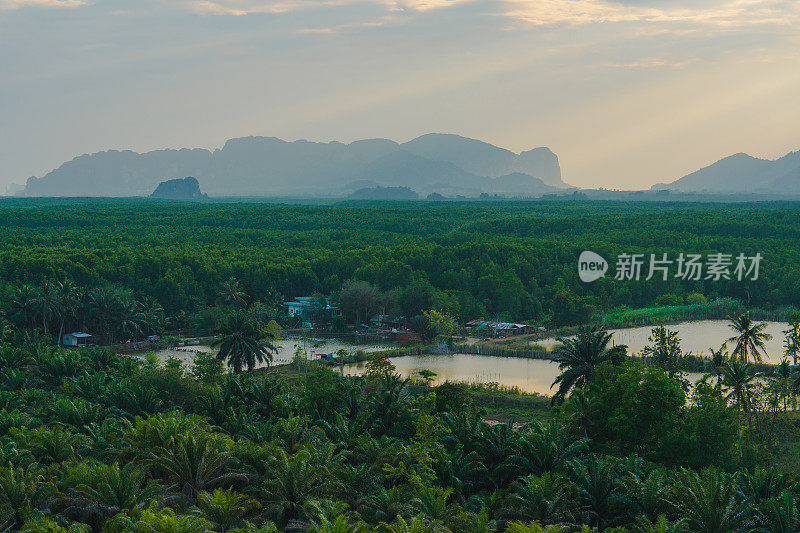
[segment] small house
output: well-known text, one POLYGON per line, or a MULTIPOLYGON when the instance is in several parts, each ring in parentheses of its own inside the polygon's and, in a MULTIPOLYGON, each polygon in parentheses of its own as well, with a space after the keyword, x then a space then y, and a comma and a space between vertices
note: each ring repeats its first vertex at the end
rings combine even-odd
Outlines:
POLYGON ((532 332, 532 328, 526 324, 499 322, 480 320, 473 320, 467 323, 467 330, 475 335, 489 337, 505 337, 529 334, 532 332))
POLYGON ((403 317, 396 317, 384 314, 380 314, 372 317, 369 321, 369 327, 379 329, 400 330, 403 326, 403 317))
POLYGON ((85 346, 93 344, 93 335, 83 332, 74 332, 72 333, 68 333, 63 335, 63 346, 85 346))
POLYGON ((306 296, 304 297, 297 297, 292 301, 284 302, 290 317, 299 318, 303 327, 315 327, 321 323, 330 323, 334 317, 342 315, 339 307, 331 302, 330 298, 306 296))

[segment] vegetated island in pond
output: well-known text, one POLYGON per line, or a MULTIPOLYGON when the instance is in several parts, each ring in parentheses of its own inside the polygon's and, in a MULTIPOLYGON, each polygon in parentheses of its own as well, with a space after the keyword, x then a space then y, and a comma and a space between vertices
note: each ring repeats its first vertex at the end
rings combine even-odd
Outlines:
POLYGON ((161 182, 150 196, 150 198, 186 200, 207 198, 209 196, 201 192, 198 180, 193 177, 171 179, 161 182))

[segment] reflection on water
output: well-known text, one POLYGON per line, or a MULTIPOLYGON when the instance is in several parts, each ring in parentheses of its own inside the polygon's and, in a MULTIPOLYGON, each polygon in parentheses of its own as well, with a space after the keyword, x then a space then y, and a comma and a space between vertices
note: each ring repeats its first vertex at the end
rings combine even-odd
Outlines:
MULTIPOLYGON (((677 331, 681 341, 681 347, 686 352, 690 352, 696 355, 710 355, 709 348, 718 348, 725 341, 734 335, 727 320, 704 320, 700 321, 685 322, 666 326, 670 330, 677 331)), ((616 344, 627 344, 630 353, 639 353, 649 343, 648 339, 654 326, 640 327, 608 330, 613 334, 612 341, 616 344)), ((772 339, 764 343, 769 357, 765 358, 765 362, 779 363, 782 359, 784 354, 783 342, 784 338, 783 331, 789 327, 786 322, 767 322, 766 333, 772 335, 772 339)), ((558 344, 555 338, 534 341, 538 344, 551 348, 558 344)), ((729 351, 734 347, 730 346, 729 351)))
MULTIPOLYGON (((356 344, 348 343, 339 339, 308 340, 296 339, 282 339, 274 343, 279 351, 273 355, 273 365, 286 364, 291 362, 298 348, 304 350, 309 358, 313 359, 317 358, 317 354, 325 354, 334 353, 343 349, 350 353, 360 350, 368 352, 393 349, 397 346, 391 343, 381 344, 356 344)), ((179 359, 187 366, 191 365, 197 352, 208 353, 216 353, 218 349, 205 345, 181 347, 176 349, 166 349, 157 351, 157 354, 162 361, 171 358, 179 359)), ((263 364, 256 367, 267 366, 263 364)))
MULTIPOLYGON (((522 392, 535 393, 550 396, 555 391, 549 387, 560 373, 557 364, 548 360, 485 356, 469 354, 455 354, 451 355, 428 355, 395 357, 389 359, 402 376, 420 379, 419 370, 430 370, 438 374, 432 384, 437 385, 446 381, 482 384, 493 382, 506 387, 518 387, 522 392)), ((359 375, 363 373, 367 364, 362 362, 344 365, 343 373, 347 375, 359 375)), ((703 374, 691 372, 683 374, 692 384, 701 378, 703 374)))
MULTIPOLYGON (((506 357, 496 357, 467 354, 455 354, 451 355, 434 355, 408 356, 389 358, 403 377, 420 378, 418 371, 426 369, 438 373, 433 383, 437 385, 445 381, 453 381, 483 384, 494 382, 510 387, 516 387, 525 392, 535 392, 547 395, 551 394, 550 386, 559 373, 558 365, 548 360, 527 359, 506 357)), ((348 375, 359 375, 365 370, 365 362, 345 365, 344 373, 348 375)))

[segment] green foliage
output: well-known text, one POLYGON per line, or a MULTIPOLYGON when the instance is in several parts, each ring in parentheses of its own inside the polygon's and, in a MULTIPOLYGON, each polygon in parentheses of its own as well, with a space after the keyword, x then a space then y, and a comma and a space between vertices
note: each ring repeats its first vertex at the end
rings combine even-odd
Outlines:
POLYGON ((582 323, 596 312, 608 313, 624 305, 632 309, 651 306, 660 295, 663 303, 686 302, 686 306, 704 305, 697 295, 729 298, 772 310, 795 303, 800 277, 795 268, 800 212, 794 203, 731 204, 576 202, 456 202, 445 205, 418 204, 309 206, 257 203, 218 203, 190 204, 154 203, 141 200, 11 199, 0 208, 0 279, 12 323, 41 329, 47 334, 85 329, 105 338, 122 341, 164 328, 165 320, 197 327, 192 319, 214 304, 232 307, 262 303, 276 319, 283 313, 279 295, 346 295, 343 279, 368 284, 381 294, 366 300, 345 310, 350 321, 367 319, 385 305, 387 313, 412 318, 433 307, 463 320, 507 314, 515 320, 548 319, 556 325, 582 323), (581 285, 574 264, 579 252, 591 248, 611 261, 620 253, 761 253, 769 262, 756 282, 654 280, 639 284, 616 283, 608 279, 581 285), (155 299, 163 312, 146 303, 155 299))
POLYGON ((677 419, 685 403, 685 396, 678 383, 657 367, 644 365, 637 362, 628 362, 616 368, 607 362, 598 368, 587 390, 587 396, 591 405, 591 437, 608 446, 616 447, 624 453, 636 452, 644 455, 659 449, 661 436, 666 427, 677 419))

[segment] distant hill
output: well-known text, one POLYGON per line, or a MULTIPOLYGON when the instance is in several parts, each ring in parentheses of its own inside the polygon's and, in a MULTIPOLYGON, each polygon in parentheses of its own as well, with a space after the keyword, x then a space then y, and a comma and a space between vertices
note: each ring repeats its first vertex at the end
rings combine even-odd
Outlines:
POLYGON ((800 194, 800 151, 795 151, 775 160, 759 159, 743 153, 736 154, 720 160, 713 164, 685 176, 671 183, 653 185, 652 190, 668 190, 680 192, 719 193, 759 193, 800 194))
POLYGON ((417 193, 408 187, 379 187, 364 188, 357 190, 349 195, 349 199, 376 200, 413 200, 419 197, 417 193))
POLYGON ((192 199, 200 199, 208 197, 201 192, 198 180, 193 177, 187 177, 168 180, 160 183, 155 190, 150 196, 152 198, 185 200, 192 199))
POLYGON ((534 196, 569 186, 562 181, 558 158, 548 148, 538 148, 518 154, 477 140, 446 134, 428 134, 403 144, 384 139, 369 139, 346 144, 338 142, 321 143, 304 141, 288 142, 274 137, 247 137, 228 140, 222 148, 211 151, 202 149, 160 150, 144 153, 114 150, 79 156, 39 178, 30 178, 21 194, 29 196, 147 196, 161 182, 174 176, 193 176, 202 181, 207 194, 218 196, 295 196, 344 197, 359 189, 374 187, 408 187, 424 195, 435 192, 448 195, 478 196, 482 192, 496 193, 500 191, 509 196, 534 196))

